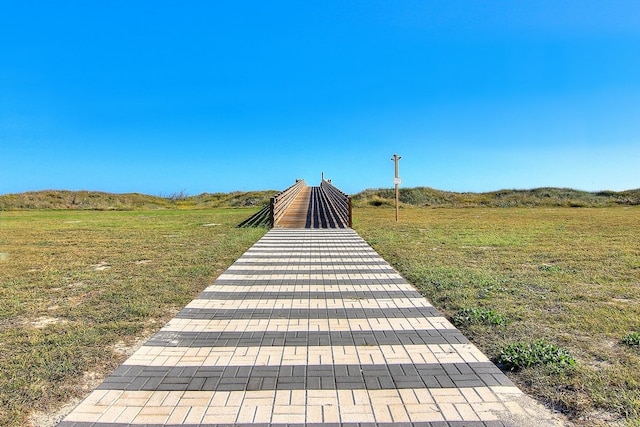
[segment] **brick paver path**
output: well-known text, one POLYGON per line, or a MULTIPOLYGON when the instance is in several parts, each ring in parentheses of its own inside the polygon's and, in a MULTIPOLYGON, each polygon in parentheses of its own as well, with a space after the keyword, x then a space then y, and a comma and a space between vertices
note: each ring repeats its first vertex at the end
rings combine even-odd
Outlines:
POLYGON ((134 354, 81 403, 59 426, 68 427, 143 425, 190 425, 299 426, 311 424, 358 426, 390 425, 445 426, 559 425, 551 413, 522 394, 506 376, 441 315, 351 229, 274 229, 265 235, 210 286, 134 354))

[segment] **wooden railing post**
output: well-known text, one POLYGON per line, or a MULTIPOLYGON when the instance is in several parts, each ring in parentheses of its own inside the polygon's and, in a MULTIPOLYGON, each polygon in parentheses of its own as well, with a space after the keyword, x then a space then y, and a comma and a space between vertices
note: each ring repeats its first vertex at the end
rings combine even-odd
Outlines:
POLYGON ((270 200, 270 205, 269 220, 270 226, 273 228, 275 226, 275 222, 274 211, 276 201, 276 197, 271 197, 270 200))

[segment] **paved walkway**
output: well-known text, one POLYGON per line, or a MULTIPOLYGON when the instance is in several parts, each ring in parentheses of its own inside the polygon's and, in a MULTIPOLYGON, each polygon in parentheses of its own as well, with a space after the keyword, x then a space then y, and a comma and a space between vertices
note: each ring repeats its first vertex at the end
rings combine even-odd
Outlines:
POLYGON ((341 425, 350 427, 383 425, 446 426, 487 426, 558 425, 551 413, 522 394, 518 388, 351 229, 274 229, 264 236, 210 286, 136 352, 65 418, 59 427, 113 427, 129 425, 159 426, 163 425, 218 426, 226 425, 263 426, 341 425))

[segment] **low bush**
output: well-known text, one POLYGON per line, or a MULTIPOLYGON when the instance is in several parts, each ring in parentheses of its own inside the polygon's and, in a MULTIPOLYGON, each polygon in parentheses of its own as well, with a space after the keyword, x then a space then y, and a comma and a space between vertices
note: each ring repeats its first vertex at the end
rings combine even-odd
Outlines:
POLYGON ((494 310, 486 308, 465 308, 460 310, 452 317, 453 324, 459 327, 474 324, 494 325, 497 326, 504 325, 508 322, 505 316, 494 311, 494 310))
POLYGON ((571 357, 567 350, 558 347, 543 340, 539 340, 529 343, 519 342, 511 344, 502 350, 498 361, 506 370, 515 371, 534 365, 549 365, 561 368, 576 366, 575 358, 571 357))
POLYGON ((640 346, 640 333, 634 332, 628 334, 622 338, 623 345, 624 344, 630 346, 640 346))

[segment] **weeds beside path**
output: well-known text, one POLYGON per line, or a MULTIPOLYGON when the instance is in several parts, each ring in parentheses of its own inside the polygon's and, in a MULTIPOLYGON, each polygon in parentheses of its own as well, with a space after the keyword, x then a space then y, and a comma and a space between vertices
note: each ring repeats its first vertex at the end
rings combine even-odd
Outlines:
POLYGON ((354 227, 383 257, 391 263, 438 308, 451 318, 464 309, 489 309, 508 320, 499 324, 472 323, 460 329, 491 358, 497 360, 501 350, 510 344, 541 339, 566 349, 578 363, 569 369, 545 366, 530 367, 509 375, 526 391, 569 415, 581 424, 592 425, 618 422, 640 425, 640 353, 637 346, 625 345, 622 338, 640 330, 640 207, 595 209, 543 208, 402 209, 399 224, 394 222, 392 209, 364 208, 355 210, 354 227))
POLYGON ((219 209, 194 211, 162 210, 144 212, 48 211, 3 212, 0 225, 0 253, 5 254, 0 261, 0 426, 26 426, 30 412, 53 410, 69 399, 87 392, 86 385, 92 385, 125 359, 123 348, 158 329, 193 298, 264 233, 266 229, 236 229, 235 225, 251 214, 254 210, 219 209))

